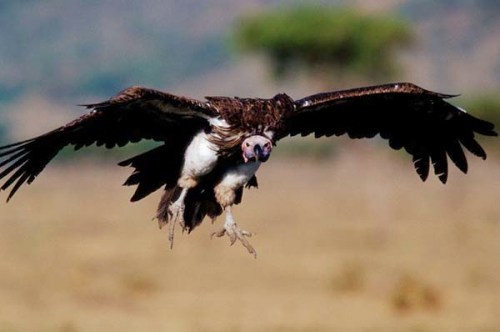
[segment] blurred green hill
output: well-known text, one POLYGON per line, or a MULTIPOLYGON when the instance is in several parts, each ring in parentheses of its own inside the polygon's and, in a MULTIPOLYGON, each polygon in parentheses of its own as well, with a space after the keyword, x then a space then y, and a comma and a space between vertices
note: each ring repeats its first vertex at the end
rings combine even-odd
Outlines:
POLYGON ((2 1, 0 6, 0 64, 0 98, 4 102, 30 91, 59 98, 87 95, 108 95, 131 84, 145 84, 157 86, 166 86, 187 76, 204 71, 218 63, 227 60, 222 36, 224 29, 224 21, 213 23, 202 18, 211 9, 194 1, 172 2, 130 1, 2 1))
MULTIPOLYGON (((0 3, 0 98, 3 103, 29 91, 60 98, 88 95, 98 95, 107 96, 130 84, 143 84, 160 87, 166 87, 201 74, 214 68, 223 66, 232 60, 227 43, 227 36, 230 32, 231 26, 243 13, 264 10, 266 6, 287 3, 283 1, 270 0, 236 1, 218 0, 207 3, 191 0, 179 2, 135 1, 128 0, 122 1, 15 1, 5 0, 0 3)), ((393 12, 409 20, 417 29, 426 30, 425 41, 421 38, 413 52, 424 52, 438 64, 426 71, 438 71, 432 77, 446 77, 450 71, 449 67, 478 52, 478 48, 492 39, 499 43, 498 35, 500 28, 500 2, 490 0, 462 1, 458 0, 428 1, 407 0, 396 2, 391 6, 393 12)), ((496 58, 490 55, 487 62, 493 78, 482 78, 500 84, 500 47, 496 47, 496 58)), ((356 4, 362 6, 373 1, 321 1, 322 4, 356 4)), ((471 68, 462 68, 465 73, 471 68)))
MULTIPOLYGON (((13 112, 14 106, 27 96, 40 96, 54 103, 69 105, 108 97, 123 88, 134 84, 173 90, 179 85, 193 86, 193 82, 207 81, 204 86, 222 85, 228 80, 237 85, 241 79, 238 70, 230 72, 231 76, 213 77, 209 74, 215 70, 224 71, 237 61, 246 62, 241 67, 248 66, 245 58, 238 58, 230 44, 230 36, 237 23, 245 14, 261 12, 291 3, 283 0, 216 0, 205 3, 194 0, 161 2, 151 0, 139 1, 125 0, 121 1, 73 0, 21 1, 5 0, 0 2, 0 123, 8 123, 2 115, 13 112)), ((337 5, 349 5, 367 13, 382 11, 409 21, 417 39, 412 48, 400 54, 402 73, 394 80, 410 80, 427 88, 472 96, 477 92, 495 92, 500 85, 500 2, 488 0, 467 1, 463 0, 430 1, 424 0, 350 1, 333 0, 308 3, 314 6, 337 5)), ((247 86, 259 86, 263 82, 248 82, 247 86)), ((244 96, 250 93, 243 89, 239 94, 244 96)), ((5 131, 0 124, 0 137, 5 131)))

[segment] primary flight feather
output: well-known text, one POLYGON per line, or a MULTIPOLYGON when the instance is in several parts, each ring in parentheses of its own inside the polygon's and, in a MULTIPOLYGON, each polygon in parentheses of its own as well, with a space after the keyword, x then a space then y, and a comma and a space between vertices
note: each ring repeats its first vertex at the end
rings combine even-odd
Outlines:
POLYGON ((468 166, 463 147, 484 160, 487 154, 475 139, 475 135, 496 136, 493 124, 477 118, 450 104, 445 100, 454 96, 428 91, 410 83, 389 84, 316 94, 295 101, 285 94, 279 94, 270 99, 214 97, 201 101, 142 87, 131 87, 102 103, 83 105, 91 111, 66 125, 32 139, 0 147, 0 179, 5 179, 0 190, 10 190, 7 201, 13 196, 23 183, 31 183, 57 153, 65 146, 72 145, 77 149, 94 144, 111 148, 146 139, 164 142, 160 146, 118 164, 135 168, 132 174, 124 185, 138 185, 131 201, 138 200, 163 187, 164 191, 156 214, 160 227, 170 224, 169 238, 172 244, 175 224, 191 232, 207 216, 214 219, 226 211, 225 225, 214 236, 228 235, 232 244, 238 240, 255 256, 255 251, 246 238, 250 233, 240 229, 232 217, 231 206, 241 202, 244 187, 257 187, 255 174, 261 164, 267 161, 276 142, 287 136, 312 134, 316 137, 347 134, 350 138, 370 138, 380 134, 394 150, 403 148, 412 155, 415 168, 421 179, 425 181, 432 166, 440 181, 446 183, 448 174, 448 157, 462 172, 467 173, 468 166))

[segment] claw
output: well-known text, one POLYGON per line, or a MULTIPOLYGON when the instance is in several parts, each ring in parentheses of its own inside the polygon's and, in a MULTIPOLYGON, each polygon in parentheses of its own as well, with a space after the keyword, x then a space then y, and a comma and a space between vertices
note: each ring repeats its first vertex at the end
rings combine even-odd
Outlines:
POLYGON ((213 239, 213 236, 220 237, 227 235, 229 238, 231 246, 235 244, 238 239, 241 243, 248 251, 251 254, 256 258, 257 254, 255 250, 246 238, 247 237, 251 237, 252 233, 240 229, 234 221, 231 213, 229 209, 226 212, 226 220, 222 229, 219 230, 212 233, 211 236, 213 239))
POLYGON ((220 237, 221 237, 225 235, 226 231, 224 228, 223 228, 218 231, 216 231, 211 234, 211 238, 215 237, 213 236, 220 237))
POLYGON ((244 230, 241 230, 241 232, 244 236, 248 237, 252 237, 252 233, 244 230))
POLYGON ((234 245, 235 241, 236 243, 237 237, 236 233, 228 233, 228 234, 230 241, 230 246, 234 245))

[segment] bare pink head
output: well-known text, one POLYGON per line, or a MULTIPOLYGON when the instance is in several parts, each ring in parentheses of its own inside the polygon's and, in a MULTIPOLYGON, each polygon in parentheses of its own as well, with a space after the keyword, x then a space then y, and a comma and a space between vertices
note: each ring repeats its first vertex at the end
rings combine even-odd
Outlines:
POLYGON ((272 149, 272 142, 269 138, 262 136, 258 135, 254 135, 249 137, 244 140, 241 146, 242 152, 242 156, 245 163, 253 161, 259 161, 263 162, 267 161, 271 153, 272 149))

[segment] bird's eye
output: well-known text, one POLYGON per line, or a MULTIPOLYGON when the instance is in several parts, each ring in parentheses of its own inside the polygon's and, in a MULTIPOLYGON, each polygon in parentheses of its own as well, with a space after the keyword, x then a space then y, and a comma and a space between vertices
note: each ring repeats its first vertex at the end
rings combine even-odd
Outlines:
POLYGON ((245 145, 246 147, 250 147, 250 143, 246 142, 245 145))

